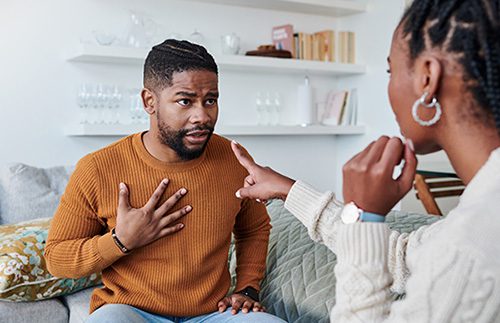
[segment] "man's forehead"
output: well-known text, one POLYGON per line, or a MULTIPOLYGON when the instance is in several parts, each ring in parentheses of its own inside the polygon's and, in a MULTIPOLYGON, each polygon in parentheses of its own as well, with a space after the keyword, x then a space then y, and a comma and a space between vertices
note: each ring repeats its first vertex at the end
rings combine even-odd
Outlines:
POLYGON ((193 83, 210 83, 217 84, 218 80, 217 74, 211 71, 205 70, 187 70, 189 71, 175 72, 172 75, 172 86, 179 85, 185 85, 193 83))

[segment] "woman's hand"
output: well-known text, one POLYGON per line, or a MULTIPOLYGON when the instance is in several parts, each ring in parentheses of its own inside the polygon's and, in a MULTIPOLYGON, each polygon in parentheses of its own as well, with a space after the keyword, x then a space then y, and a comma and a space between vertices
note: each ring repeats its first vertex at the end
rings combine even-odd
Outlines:
POLYGON ((250 157, 245 154, 239 144, 234 141, 231 144, 233 151, 240 164, 247 170, 249 174, 244 181, 244 187, 239 189, 236 193, 237 198, 246 198, 255 199, 259 201, 264 202, 270 199, 277 198, 285 200, 289 192, 295 181, 276 172, 268 167, 263 167, 255 163, 250 157))
POLYGON ((356 205, 365 211, 382 215, 386 215, 408 192, 411 189, 416 171, 417 161, 410 139, 405 145, 398 137, 391 137, 383 136, 373 142, 366 148, 345 164, 343 168, 343 194, 345 203, 353 201, 356 205), (399 178, 393 179, 394 168, 404 160, 405 163, 399 178))

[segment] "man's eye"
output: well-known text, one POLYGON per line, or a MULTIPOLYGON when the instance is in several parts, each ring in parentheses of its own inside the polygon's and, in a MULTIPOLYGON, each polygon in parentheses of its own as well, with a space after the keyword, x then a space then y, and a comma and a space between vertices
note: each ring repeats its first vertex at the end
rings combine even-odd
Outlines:
POLYGON ((207 105, 212 106, 216 104, 217 102, 217 100, 215 99, 207 99, 206 102, 207 105))
POLYGON ((184 106, 188 106, 190 104, 190 100, 188 99, 182 99, 177 101, 180 105, 184 106))

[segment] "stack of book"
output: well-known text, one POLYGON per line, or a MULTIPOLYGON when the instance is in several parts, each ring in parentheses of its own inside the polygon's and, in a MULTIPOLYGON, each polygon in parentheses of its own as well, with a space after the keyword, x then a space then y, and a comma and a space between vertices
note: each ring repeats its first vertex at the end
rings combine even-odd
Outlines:
POLYGON ((323 112, 321 118, 321 123, 325 125, 357 125, 357 109, 358 111, 357 92, 356 88, 350 90, 343 90, 338 92, 332 91, 328 94, 323 112))
POLYGON ((325 30, 313 33, 294 32, 293 26, 290 24, 279 26, 272 28, 272 38, 273 44, 277 49, 290 51, 293 58, 305 60, 311 60, 333 62, 337 61, 337 46, 338 52, 339 61, 343 63, 354 63, 355 51, 355 41, 354 32, 339 32, 339 37, 338 47, 336 44, 336 38, 335 31, 331 30, 325 30))

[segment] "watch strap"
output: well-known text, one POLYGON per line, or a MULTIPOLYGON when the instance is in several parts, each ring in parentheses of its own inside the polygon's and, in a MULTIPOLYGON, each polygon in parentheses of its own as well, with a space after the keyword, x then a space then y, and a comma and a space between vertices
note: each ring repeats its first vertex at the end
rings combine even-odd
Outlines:
POLYGON ((241 294, 251 298, 253 300, 257 302, 259 302, 259 292, 254 288, 249 286, 235 293, 240 294, 241 294))
POLYGON ((363 211, 360 216, 360 221, 363 222, 372 222, 381 223, 385 222, 385 216, 369 212, 363 211))

